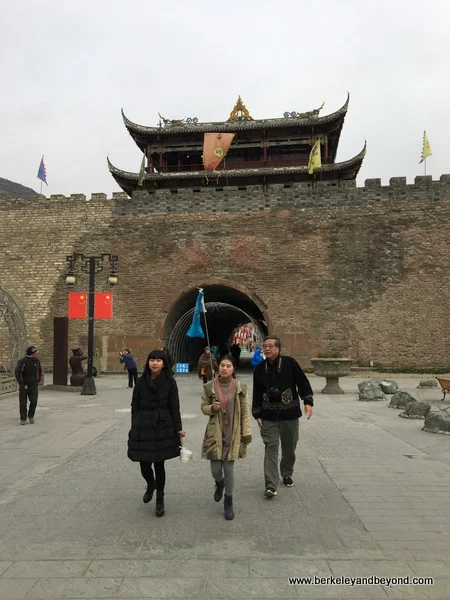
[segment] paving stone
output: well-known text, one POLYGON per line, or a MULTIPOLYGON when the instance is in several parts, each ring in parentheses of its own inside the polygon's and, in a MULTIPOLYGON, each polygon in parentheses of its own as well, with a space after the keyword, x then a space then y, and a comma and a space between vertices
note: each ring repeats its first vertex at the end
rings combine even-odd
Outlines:
POLYGON ((78 560, 66 561, 45 560, 41 561, 15 561, 3 576, 9 578, 36 578, 73 577, 79 577, 84 575, 90 563, 89 560, 78 560))
MULTIPOLYGON (((57 600, 61 599, 78 598, 102 598, 115 597, 118 593, 122 578, 75 578, 39 579, 36 583, 27 597, 38 599, 53 599, 57 600)), ((0 579, 0 582, 4 581, 0 579)))
POLYGON ((125 560, 113 559, 108 559, 104 560, 93 560, 90 564, 85 574, 86 577, 158 577, 165 576, 168 570, 168 562, 164 560, 139 560, 129 559, 125 560))
POLYGON ((207 586, 207 597, 217 599, 225 598, 238 599, 258 598, 275 599, 282 599, 297 598, 296 586, 290 586, 287 580, 264 578, 240 579, 224 578, 208 577, 207 586))
POLYGON ((409 600, 424 600, 424 598, 435 598, 443 600, 448 600, 449 596, 449 587, 448 580, 435 579, 433 585, 426 585, 420 586, 416 585, 404 586, 390 586, 384 588, 388 598, 405 598, 409 600))
POLYGON ((2 576, 5 571, 11 566, 12 562, 4 561, 0 561, 0 576, 2 576))
POLYGON ((3 600, 10 600, 21 599, 25 598, 30 591, 36 583, 36 579, 8 579, 2 577, 0 580, 0 598, 3 600))
POLYGON ((406 561, 392 561, 382 560, 364 561, 355 560, 353 561, 327 561, 332 571, 333 575, 337 576, 340 575, 358 577, 368 577, 372 575, 376 575, 380 577, 399 577, 414 576, 415 573, 406 561))
MULTIPOLYGON (((174 576, 170 578, 124 578, 119 590, 118 594, 124 598, 134 598, 138 597, 155 598, 169 598, 167 599, 186 598, 206 598, 210 597, 206 593, 206 581, 201 578, 178 578, 174 576)), ((249 581, 240 579, 237 581, 249 581)))
POLYGON ((420 561, 408 561, 408 565, 414 572, 417 576, 422 577, 431 577, 448 579, 450 576, 450 561, 426 560, 422 560, 420 561))
MULTIPOLYGON (((235 521, 228 522, 223 519, 223 506, 212 501, 213 484, 208 461, 200 459, 200 449, 206 421, 199 408, 201 386, 196 378, 178 379, 183 413, 198 415, 184 422, 187 446, 194 451, 194 462, 183 466, 179 460, 167 461, 166 515, 162 520, 154 516, 154 503, 142 504, 144 485, 138 465, 130 462, 125 453, 130 414, 114 412, 131 401, 120 377, 103 377, 98 380, 99 395, 90 402, 43 389, 39 401, 50 410, 42 411, 34 429, 17 427, 17 405, 0 398, 0 581, 4 587, 0 600, 19 597, 54 599, 157 598, 388 598, 388 592, 406 598, 426 598, 430 590, 416 588, 386 590, 381 587, 315 586, 289 586, 289 576, 364 573, 390 574, 432 576, 450 585, 445 569, 450 563, 450 448, 446 436, 433 436, 433 441, 412 422, 393 418, 397 415, 380 403, 358 403, 357 378, 350 375, 342 381, 347 392, 339 401, 339 411, 335 411, 337 399, 318 394, 313 420, 301 421, 294 489, 281 488, 273 502, 263 498, 263 445, 255 430, 248 458, 236 464, 235 521)), ((402 379, 401 389, 414 390, 419 378, 402 379)), ((311 376, 313 388, 320 391, 323 382, 311 376)), ((446 593, 438 585, 431 593, 446 593)))
POLYGON ((277 578, 287 579, 290 577, 306 577, 316 575, 322 577, 330 576, 332 573, 326 561, 306 561, 299 558, 297 559, 252 559, 250 562, 250 577, 277 578))

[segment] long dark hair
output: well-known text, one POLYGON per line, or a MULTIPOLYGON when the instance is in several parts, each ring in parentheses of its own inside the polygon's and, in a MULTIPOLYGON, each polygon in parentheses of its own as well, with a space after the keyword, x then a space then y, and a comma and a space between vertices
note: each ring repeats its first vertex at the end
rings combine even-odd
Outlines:
POLYGON ((226 354, 220 357, 219 366, 220 368, 220 364, 223 360, 227 360, 232 363, 234 370, 232 376, 234 378, 236 378, 236 369, 237 367, 235 358, 230 354, 226 354))
POLYGON ((149 365, 149 360, 153 358, 154 359, 161 359, 163 362, 163 368, 160 376, 164 376, 168 379, 173 378, 173 373, 168 363, 167 355, 163 351, 158 349, 153 349, 149 354, 146 361, 142 377, 145 378, 151 378, 151 371, 149 365))

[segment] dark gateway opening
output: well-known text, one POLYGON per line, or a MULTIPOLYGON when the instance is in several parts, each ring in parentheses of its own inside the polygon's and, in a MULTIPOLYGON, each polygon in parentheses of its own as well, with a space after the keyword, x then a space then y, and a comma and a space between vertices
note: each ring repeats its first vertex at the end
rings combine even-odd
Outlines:
MULTIPOLYGON (((201 315, 201 322, 205 332, 204 321, 205 316, 208 328, 210 345, 218 345, 220 350, 226 347, 233 332, 238 326, 250 323, 264 336, 267 334, 268 328, 264 314, 255 302, 245 293, 229 286, 217 284, 203 286, 206 310, 206 315, 201 315)), ((176 362, 190 363, 191 369, 195 368, 204 347, 208 345, 207 339, 195 338, 188 338, 186 334, 191 324, 194 312, 194 308, 199 288, 193 288, 178 299, 169 312, 165 322, 164 335, 171 353, 176 362)))

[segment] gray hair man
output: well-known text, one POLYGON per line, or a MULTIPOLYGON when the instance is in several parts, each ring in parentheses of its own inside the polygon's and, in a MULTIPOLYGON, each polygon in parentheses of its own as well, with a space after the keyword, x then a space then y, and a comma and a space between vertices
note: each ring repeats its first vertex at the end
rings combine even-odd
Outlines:
POLYGON ((312 388, 308 379, 297 361, 292 357, 285 355, 281 355, 281 340, 275 336, 269 336, 264 339, 262 346, 266 359, 255 367, 253 378, 253 394, 252 413, 258 424, 265 447, 264 469, 265 487, 265 495, 268 499, 276 496, 280 478, 280 471, 283 484, 287 487, 292 487, 294 483, 292 477, 296 457, 295 452, 298 441, 299 431, 299 419, 302 414, 300 399, 303 401, 305 413, 310 420, 312 414, 312 408, 314 404, 312 388), (281 443, 281 461, 278 469, 279 444, 281 443))

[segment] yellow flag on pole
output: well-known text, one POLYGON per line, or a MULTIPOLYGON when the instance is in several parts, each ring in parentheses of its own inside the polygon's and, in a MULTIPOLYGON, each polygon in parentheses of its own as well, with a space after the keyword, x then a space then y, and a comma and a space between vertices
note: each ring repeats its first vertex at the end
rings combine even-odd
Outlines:
POLYGON ((426 131, 424 131, 423 140, 423 147, 422 152, 421 159, 419 163, 420 164, 428 157, 432 155, 431 147, 427 136, 426 131))
POLYGON ((321 158, 320 139, 318 138, 312 148, 309 156, 308 167, 308 173, 313 175, 314 170, 322 167, 321 158))

